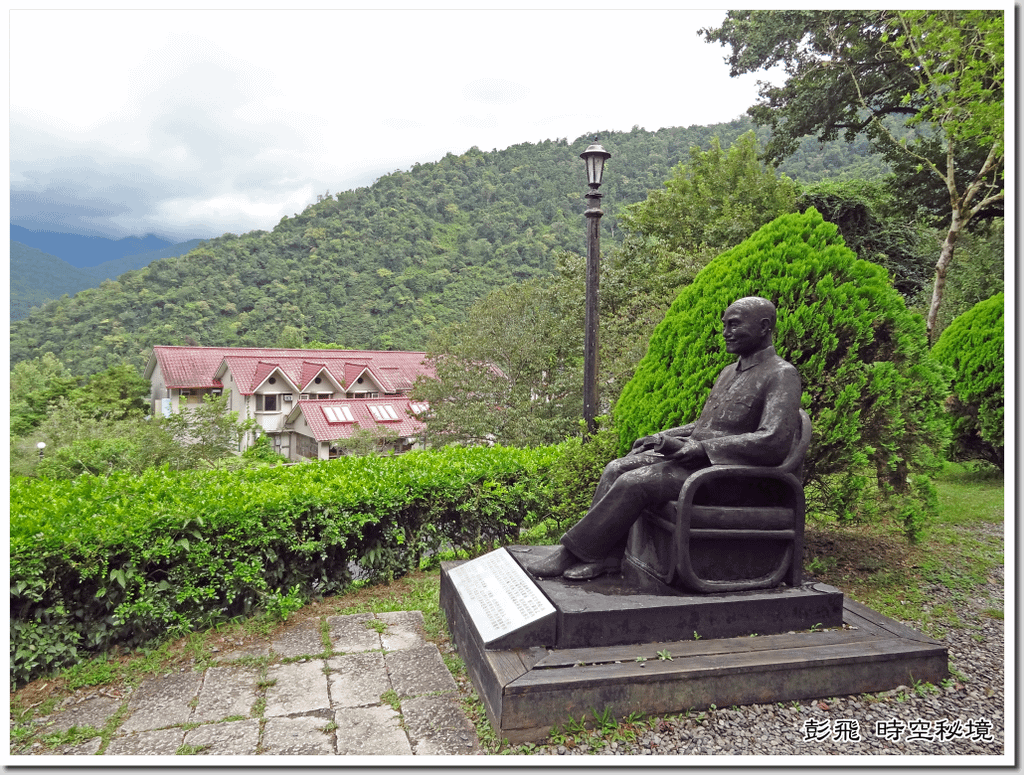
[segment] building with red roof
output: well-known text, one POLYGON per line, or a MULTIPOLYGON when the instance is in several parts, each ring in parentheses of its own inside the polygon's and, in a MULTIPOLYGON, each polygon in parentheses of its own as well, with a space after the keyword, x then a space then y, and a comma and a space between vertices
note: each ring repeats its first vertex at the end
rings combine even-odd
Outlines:
MULTIPOLYGON (((254 418, 271 440, 276 451, 292 460, 325 459, 343 454, 364 439, 376 439, 382 445, 402 452, 417 445, 424 426, 421 417, 428 407, 409 401, 408 394, 418 376, 434 376, 423 352, 324 350, 261 348, 155 346, 144 375, 150 382, 153 412, 168 415, 199 404, 209 395, 227 395, 227 411, 237 411, 241 418, 254 418)), ((242 451, 256 439, 249 437, 238 451, 242 451)))

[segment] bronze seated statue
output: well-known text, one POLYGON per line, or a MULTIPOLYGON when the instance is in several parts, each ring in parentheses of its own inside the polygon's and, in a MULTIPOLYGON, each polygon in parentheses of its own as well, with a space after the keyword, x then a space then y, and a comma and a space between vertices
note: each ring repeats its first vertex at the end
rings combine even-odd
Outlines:
POLYGON ((721 372, 696 422, 637 440, 628 454, 606 465, 588 513, 563 536, 557 551, 524 567, 535 576, 586 580, 621 568, 624 557, 629 570, 693 592, 731 591, 800 583, 803 539, 804 503, 800 472, 811 434, 809 417, 800 409, 801 385, 797 369, 776 354, 771 342, 777 320, 774 304, 758 296, 736 300, 723 314, 723 334, 727 351, 740 357, 721 372))

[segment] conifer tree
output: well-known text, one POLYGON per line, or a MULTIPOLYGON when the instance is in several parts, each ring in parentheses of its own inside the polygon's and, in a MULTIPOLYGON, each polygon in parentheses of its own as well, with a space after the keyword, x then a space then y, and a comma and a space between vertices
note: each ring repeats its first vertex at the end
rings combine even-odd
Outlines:
POLYGON ((936 359, 954 370, 949 414, 953 436, 949 452, 954 460, 983 459, 1003 469, 1004 453, 1004 294, 1000 293, 976 305, 972 309, 955 319, 943 333, 932 352, 936 359))
POLYGON ((744 296, 764 296, 778 306, 775 348, 800 371, 804 389, 801 403, 812 419, 814 433, 804 472, 812 506, 850 522, 874 517, 878 508, 892 512, 910 538, 918 537, 926 521, 933 490, 925 473, 935 461, 932 451, 944 446, 946 430, 941 407, 947 393, 948 370, 930 358, 922 317, 911 313, 881 267, 859 259, 844 243, 836 228, 811 207, 805 213, 784 215, 766 225, 741 244, 712 260, 678 296, 651 338, 648 351, 621 395, 613 414, 623 453, 642 435, 695 421, 719 371, 734 358, 725 352, 721 337, 721 316, 730 303, 744 296), (872 498, 872 492, 894 497, 872 498))

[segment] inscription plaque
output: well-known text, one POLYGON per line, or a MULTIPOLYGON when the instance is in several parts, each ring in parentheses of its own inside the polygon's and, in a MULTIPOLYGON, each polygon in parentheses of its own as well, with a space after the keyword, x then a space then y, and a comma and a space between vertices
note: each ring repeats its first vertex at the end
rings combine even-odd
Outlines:
POLYGON ((501 548, 451 569, 449 576, 484 644, 489 644, 546 617, 555 615, 555 609, 537 586, 505 549, 501 548))

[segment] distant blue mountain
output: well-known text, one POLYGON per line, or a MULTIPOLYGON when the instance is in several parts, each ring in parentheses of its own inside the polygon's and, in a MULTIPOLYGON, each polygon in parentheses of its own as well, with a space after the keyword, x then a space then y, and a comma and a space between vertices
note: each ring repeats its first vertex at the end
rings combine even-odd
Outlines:
POLYGON ((10 239, 61 259, 75 267, 82 268, 93 267, 103 263, 134 255, 152 252, 171 246, 172 242, 149 234, 142 238, 130 237, 117 240, 66 233, 43 231, 34 231, 12 224, 10 239))
POLYGON ((197 239, 141 254, 123 257, 90 267, 74 267, 63 259, 35 248, 12 240, 10 244, 10 321, 27 318, 31 308, 41 306, 48 300, 59 299, 63 294, 73 295, 82 290, 98 286, 106 279, 114 280, 126 272, 143 268, 157 260, 183 255, 191 251, 204 241, 197 239))
POLYGON ((99 281, 106 279, 115 279, 126 272, 135 269, 140 269, 159 259, 181 256, 186 254, 205 242, 201 239, 196 239, 185 242, 177 243, 157 250, 139 254, 130 255, 123 258, 107 261, 101 264, 83 269, 99 281))

